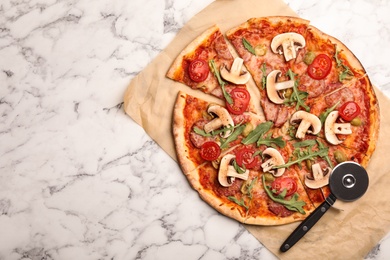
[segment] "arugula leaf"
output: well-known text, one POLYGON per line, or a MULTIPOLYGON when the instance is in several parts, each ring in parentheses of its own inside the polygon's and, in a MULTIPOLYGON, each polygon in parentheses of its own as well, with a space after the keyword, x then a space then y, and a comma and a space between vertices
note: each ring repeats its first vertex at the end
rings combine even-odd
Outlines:
POLYGON ((289 140, 293 140, 296 139, 296 135, 297 129, 295 126, 291 125, 290 125, 287 130, 287 134, 289 135, 291 139, 289 140))
POLYGON ((193 129, 195 133, 200 135, 204 137, 211 137, 214 135, 211 133, 206 133, 204 130, 197 127, 194 127, 193 129))
POLYGON ((214 60, 210 60, 209 63, 210 70, 211 70, 217 79, 219 84, 220 85, 225 99, 229 104, 233 104, 233 101, 229 93, 226 92, 225 86, 226 82, 222 80, 222 79, 220 75, 219 71, 216 66, 214 60))
POLYGON ((237 204, 238 205, 246 208, 246 210, 249 210, 249 207, 246 205, 244 200, 243 199, 239 200, 236 197, 232 196, 228 196, 227 198, 231 201, 237 204))
POLYGON ((224 127, 217 130, 211 131, 210 133, 206 133, 204 130, 197 127, 195 127, 193 128, 194 132, 204 137, 213 137, 218 135, 222 133, 224 133, 230 131, 235 131, 233 130, 243 125, 238 125, 234 126, 230 125, 228 126, 224 126, 224 127))
POLYGON ((247 125, 239 125, 230 136, 223 140, 220 146, 221 149, 227 148, 229 143, 237 139, 240 134, 242 133, 246 126, 247 125))
POLYGON ((266 87, 266 81, 267 77, 266 72, 266 63, 263 63, 261 68, 262 74, 262 89, 265 89, 266 87))
POLYGON ((245 173, 246 169, 245 165, 242 166, 244 167, 240 167, 236 161, 237 160, 233 160, 233 166, 237 173, 241 174, 245 173))
POLYGON ((294 193, 294 194, 290 200, 285 200, 284 198, 287 191, 285 188, 282 193, 277 196, 274 196, 273 192, 271 191, 270 187, 267 186, 265 182, 265 176, 263 173, 262 177, 262 181, 264 188, 264 189, 269 197, 274 201, 281 204, 291 211, 296 211, 302 214, 306 214, 306 213, 303 208, 306 204, 304 201, 300 201, 298 200, 299 196, 298 193, 294 193))
POLYGON ((249 186, 247 188, 247 194, 250 199, 252 199, 253 193, 252 195, 252 190, 254 186, 257 181, 258 177, 255 177, 251 182, 249 186))
POLYGON ((296 103, 296 110, 299 110, 299 107, 301 107, 305 109, 308 113, 310 111, 310 107, 307 106, 304 102, 305 99, 307 98, 308 94, 307 92, 301 91, 298 88, 299 84, 299 80, 294 77, 298 74, 295 74, 290 68, 287 72, 287 74, 291 80, 294 80, 293 92, 289 98, 285 100, 285 103, 288 104, 296 103))
POLYGON ((343 71, 339 74, 339 81, 341 82, 345 80, 351 80, 354 75, 352 71, 351 71, 349 67, 343 64, 342 67, 343 67, 343 71))
POLYGON ((341 82, 345 80, 350 80, 354 75, 350 68, 346 65, 344 64, 344 60, 340 59, 339 56, 340 51, 337 49, 337 45, 333 45, 335 46, 335 53, 334 57, 338 68, 342 68, 342 70, 339 74, 339 81, 341 82))
POLYGON ((323 125, 325 121, 328 116, 340 103, 340 102, 339 100, 336 104, 331 107, 327 109, 322 113, 319 116, 319 118, 322 124, 323 125))
POLYGON ((299 164, 304 161, 312 159, 318 156, 319 157, 323 158, 327 156, 328 154, 328 148, 326 147, 319 147, 319 149, 315 151, 311 149, 309 149, 301 151, 297 149, 294 152, 297 158, 294 160, 288 160, 290 161, 282 165, 278 165, 271 167, 274 169, 283 168, 287 168, 295 164, 299 164))
MULTIPOLYGON (((334 168, 333 164, 330 159, 328 154, 324 155, 323 157, 327 162, 329 166, 333 169, 334 168)), ((329 150, 328 149, 323 143, 318 140, 317 141, 318 147, 321 149, 325 149, 329 150)))
POLYGON ((251 53, 254 55, 256 55, 255 50, 251 44, 244 38, 242 38, 242 42, 244 47, 251 53))
POLYGON ((255 129, 250 132, 247 137, 242 140, 241 143, 246 145, 248 144, 252 144, 258 141, 258 140, 262 135, 270 130, 273 125, 273 124, 271 121, 267 121, 258 125, 255 129))
POLYGON ((317 140, 311 139, 312 140, 308 139, 310 140, 306 140, 299 142, 297 142, 293 144, 294 148, 300 148, 304 147, 313 146, 318 143, 315 141, 317 140))
POLYGON ((257 146, 264 145, 268 146, 268 147, 273 145, 273 144, 281 148, 284 148, 286 144, 284 140, 283 140, 281 136, 280 136, 276 138, 271 138, 270 135, 269 136, 263 139, 261 137, 257 142, 257 146))

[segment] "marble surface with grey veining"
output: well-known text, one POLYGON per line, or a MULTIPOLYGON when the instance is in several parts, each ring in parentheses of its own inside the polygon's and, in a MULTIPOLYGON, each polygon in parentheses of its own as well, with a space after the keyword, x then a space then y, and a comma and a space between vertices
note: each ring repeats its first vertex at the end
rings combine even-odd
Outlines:
MULTIPOLYGON (((192 190, 176 163, 135 123, 123 112, 123 95, 129 82, 164 49, 188 20, 208 5, 213 0, 103 0, 99 1, 75 0, 1 0, 0 6, 0 259, 252 259, 276 259, 242 225, 219 214, 200 199, 196 192, 192 190)), ((357 0, 323 1, 285 0, 288 5, 303 18, 310 20, 313 25, 343 41, 356 55, 364 65, 374 85, 390 97, 390 2, 385 0, 357 0)), ((365 259, 390 259, 390 240, 387 234, 368 255, 365 259)))

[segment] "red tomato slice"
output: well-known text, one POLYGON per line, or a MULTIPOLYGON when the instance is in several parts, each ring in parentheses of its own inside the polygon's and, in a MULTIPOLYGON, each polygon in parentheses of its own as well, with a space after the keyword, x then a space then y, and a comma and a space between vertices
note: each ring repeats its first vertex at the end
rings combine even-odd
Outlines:
POLYGON ((293 179, 289 177, 281 177, 277 178, 272 182, 271 187, 275 194, 278 195, 283 192, 284 189, 287 189, 286 197, 289 196, 290 196, 296 192, 297 190, 297 184, 294 179, 293 179))
POLYGON ((200 151, 200 155, 204 160, 211 161, 218 159, 219 155, 221 154, 221 150, 219 145, 215 142, 211 141, 207 141, 209 142, 205 142, 201 147, 200 151))
POLYGON ((226 107, 228 111, 232 114, 239 115, 246 111, 247 108, 249 104, 250 99, 250 95, 248 91, 244 88, 235 88, 229 93, 232 98, 233 102, 234 103, 230 104, 226 101, 226 107))
POLYGON ((259 161, 259 157, 257 156, 253 156, 255 152, 256 152, 254 148, 249 147, 245 147, 245 148, 240 149, 235 152, 236 157, 236 161, 239 166, 242 167, 245 165, 246 169, 251 169, 258 165, 259 161))
POLYGON ((309 76, 314 79, 318 80, 323 79, 330 73, 332 65, 332 62, 330 58, 325 54, 318 54, 320 55, 316 56, 312 63, 308 66, 307 71, 309 76))
POLYGON ((360 114, 360 108, 358 104, 356 102, 352 101, 349 101, 345 103, 338 109, 340 117, 346 121, 350 121, 360 114))
POLYGON ((208 64, 205 60, 199 59, 194 59, 190 64, 188 68, 188 72, 191 79, 192 80, 199 83, 200 82, 205 81, 208 76, 210 69, 208 64))

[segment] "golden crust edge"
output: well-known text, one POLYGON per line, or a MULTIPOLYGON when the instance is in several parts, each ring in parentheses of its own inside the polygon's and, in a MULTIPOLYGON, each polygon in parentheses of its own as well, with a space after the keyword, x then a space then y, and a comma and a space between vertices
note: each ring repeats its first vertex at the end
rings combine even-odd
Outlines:
POLYGON ((185 131, 185 117, 183 113, 186 101, 187 94, 181 91, 179 91, 174 105, 172 125, 172 130, 175 148, 179 164, 184 174, 186 175, 197 167, 189 158, 189 148, 186 144, 185 131))
POLYGON ((237 31, 241 29, 245 29, 250 27, 253 24, 260 20, 267 20, 273 23, 279 22, 283 20, 283 22, 286 18, 292 20, 292 22, 298 22, 303 23, 307 25, 309 25, 310 21, 299 17, 289 16, 266 16, 264 17, 254 17, 250 18, 246 21, 237 26, 230 29, 225 33, 227 37, 228 37, 233 34, 237 31))

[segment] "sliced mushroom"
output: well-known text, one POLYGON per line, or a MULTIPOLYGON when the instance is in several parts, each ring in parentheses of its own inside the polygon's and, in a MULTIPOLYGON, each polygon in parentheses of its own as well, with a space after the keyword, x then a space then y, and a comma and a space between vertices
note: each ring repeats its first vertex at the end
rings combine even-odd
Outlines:
POLYGON ((228 81, 235 84, 246 84, 249 80, 251 75, 247 72, 242 70, 243 60, 243 59, 236 57, 238 58, 235 58, 232 64, 230 71, 228 71, 225 65, 222 65, 220 69, 220 73, 221 77, 227 81, 228 81))
POLYGON ((277 104, 283 104, 284 102, 284 98, 281 98, 278 92, 278 91, 283 90, 290 88, 293 88, 294 84, 294 80, 290 80, 282 82, 277 82, 277 79, 281 73, 281 71, 279 70, 274 70, 267 75, 266 84, 266 89, 268 98, 274 103, 277 104))
POLYGON ((236 177, 244 180, 247 180, 249 175, 249 170, 246 170, 245 173, 237 173, 237 172, 231 164, 232 160, 236 157, 232 154, 228 154, 223 157, 222 157, 219 168, 218 176, 218 180, 221 185, 225 187, 228 187, 232 185, 236 177))
MULTIPOLYGON (((234 127, 234 122, 228 111, 223 107, 219 105, 215 104, 213 104, 208 107, 208 113, 212 115, 216 115, 216 117, 212 120, 206 124, 204 126, 204 132, 209 133, 214 130, 218 129, 222 127, 227 127, 229 126, 234 127)), ((222 133, 221 132, 221 137, 226 138, 233 132, 229 130, 222 133)))
POLYGON ((302 48, 306 45, 305 39, 301 34, 290 32, 286 33, 283 33, 276 36, 272 39, 271 44, 271 48, 274 53, 284 54, 285 60, 288 61, 297 57, 297 51, 302 48))
POLYGON ((279 151, 273 148, 268 148, 263 151, 263 155, 266 155, 271 157, 260 166, 263 168, 263 172, 268 172, 272 174, 273 176, 277 177, 281 176, 285 172, 285 168, 273 169, 274 166, 282 165, 286 163, 285 162, 282 156, 279 151))
POLYGON ((300 122, 299 126, 296 132, 296 138, 301 139, 303 139, 307 133, 315 135, 319 133, 322 125, 320 119, 315 115, 302 110, 294 113, 290 119, 290 123, 296 123, 297 121, 301 121, 300 122))
POLYGON ((310 188, 313 189, 317 189, 325 186, 329 184, 329 180, 330 172, 332 171, 330 167, 327 167, 324 171, 321 167, 319 163, 317 163, 312 165, 312 168, 313 178, 307 175, 305 177, 305 185, 310 188))
POLYGON ((340 144, 344 141, 339 140, 336 134, 347 135, 351 134, 352 132, 350 123, 336 123, 336 121, 339 115, 339 111, 332 111, 328 116, 325 121, 325 137, 327 141, 335 145, 340 144))

